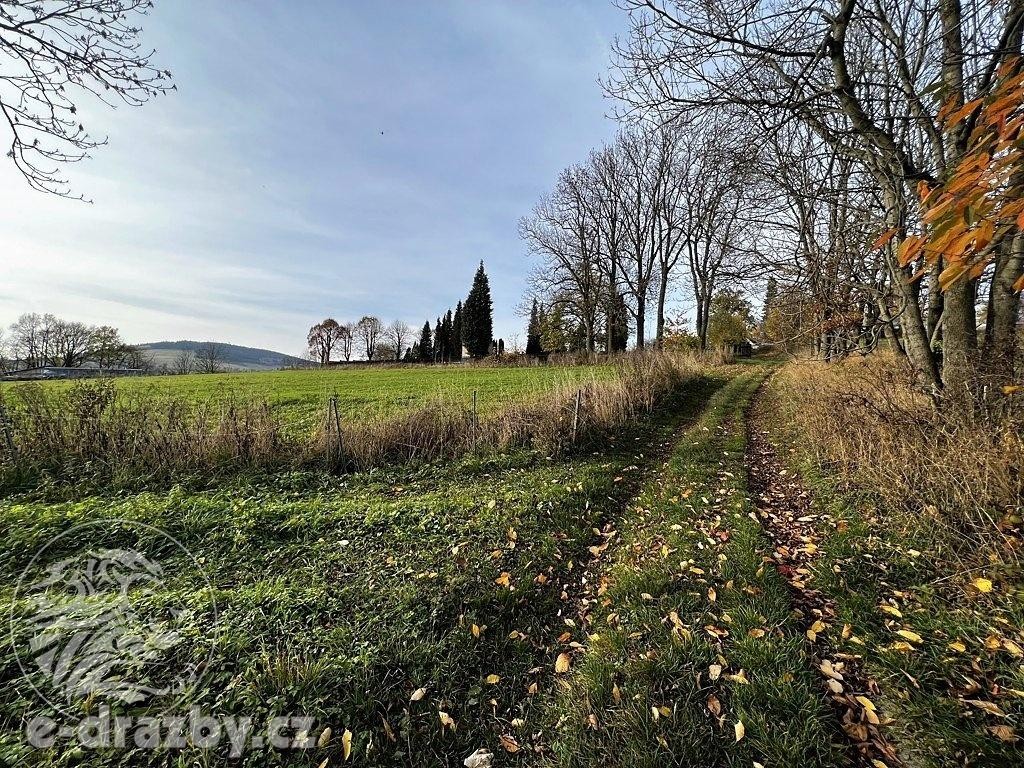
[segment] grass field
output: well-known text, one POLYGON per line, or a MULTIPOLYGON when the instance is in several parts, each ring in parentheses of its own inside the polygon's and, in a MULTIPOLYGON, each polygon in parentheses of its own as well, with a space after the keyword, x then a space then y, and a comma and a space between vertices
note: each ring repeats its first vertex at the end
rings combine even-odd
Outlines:
MULTIPOLYGON (((146 608, 158 617, 168 604, 186 605, 190 612, 183 642, 173 653, 181 666, 213 656, 213 663, 193 702, 207 710, 251 715, 260 722, 280 712, 300 712, 316 719, 318 731, 353 732, 352 748, 360 764, 457 764, 478 747, 494 748, 503 735, 528 752, 531 733, 547 719, 541 694, 556 685, 552 665, 559 651, 586 640, 584 629, 571 619, 585 586, 589 547, 597 545, 653 463, 650 446, 695 413, 723 379, 701 381, 653 421, 627 429, 600 454, 553 463, 529 451, 485 461, 474 459, 412 471, 396 469, 338 479, 310 473, 291 473, 256 480, 243 479, 208 490, 93 495, 73 502, 54 502, 30 493, 0 502, 0 534, 9 540, 0 560, 3 602, 11 601, 17 575, 28 566, 36 576, 65 556, 147 544, 126 520, 154 526, 179 540, 195 559, 172 547, 160 549, 167 578, 146 608), (32 553, 55 536, 86 521, 100 521, 50 553, 47 561, 31 563, 32 553), (208 607, 211 597, 217 602, 217 619, 208 607)), ((40 705, 25 679, 14 680, 0 699, 0 715, 6 723, 20 723, 40 705)), ((66 744, 49 751, 19 750, 14 732, 5 746, 9 762, 57 763, 75 758, 66 744)), ((296 758, 299 764, 320 765, 325 757, 341 763, 343 746, 337 738, 296 758)), ((202 752, 137 754, 135 762, 186 764, 202 752)), ((90 756, 90 765, 118 764, 125 753, 100 751, 90 756)), ((32 624, 15 620, 16 644, 24 646, 32 624)), ((4 648, 3 668, 17 669, 10 647, 4 648)), ((247 764, 267 764, 266 752, 248 754, 247 764)))
MULTIPOLYGON (((442 397, 465 403, 469 408, 476 390, 479 412, 485 413, 511 401, 539 394, 562 382, 605 376, 612 369, 604 366, 557 367, 410 366, 406 367, 380 367, 320 369, 146 377, 115 379, 117 388, 128 396, 210 403, 265 401, 287 422, 297 427, 313 427, 323 418, 328 399, 335 394, 342 417, 392 414, 397 410, 416 406, 431 398, 442 397)), ((45 382, 47 388, 63 388, 74 386, 74 382, 45 382)), ((20 382, 0 386, 18 387, 20 382)))
MULTIPOLYGON (((39 632, 32 594, 16 586, 24 573, 33 584, 63 571, 63 564, 138 549, 160 560, 159 580, 131 601, 144 625, 175 628, 175 641, 128 678, 158 688, 165 674, 194 668, 203 673, 186 701, 203 713, 253 720, 252 738, 282 714, 309 717, 287 732, 296 750, 256 746, 239 752, 237 765, 459 766, 478 749, 494 753, 490 766, 834 766, 866 764, 896 768, 896 760, 867 760, 862 732, 883 733, 910 765, 1020 765, 1017 728, 1024 700, 1019 574, 985 568, 989 590, 965 600, 954 593, 976 573, 947 575, 945 555, 920 531, 895 531, 853 499, 836 497, 802 460, 798 435, 787 436, 773 387, 754 398, 772 368, 754 363, 694 371, 649 415, 622 424, 593 449, 558 456, 526 448, 336 476, 320 471, 253 472, 141 491, 89 486, 70 496, 67 488, 44 484, 0 497, 0 610, 11 611, 12 642, 0 649, 0 765, 225 765, 232 743, 205 750, 190 742, 158 749, 83 747, 67 736, 40 750, 25 745, 25 722, 40 714, 55 717, 69 702, 39 698, 54 686, 52 671, 21 661, 39 632), (788 529, 781 511, 748 476, 750 428, 776 426, 779 455, 808 477, 816 499, 802 529, 788 529)), ((75 607, 69 625, 77 630, 111 614, 117 601, 99 592, 75 607)), ((104 716, 95 696, 71 696, 70 720, 104 716)), ((533 370, 477 369, 459 373, 523 377, 533 370)), ((112 715, 151 713, 148 704, 120 703, 112 715)), ((366 371, 376 387, 383 377, 421 371, 366 371)))

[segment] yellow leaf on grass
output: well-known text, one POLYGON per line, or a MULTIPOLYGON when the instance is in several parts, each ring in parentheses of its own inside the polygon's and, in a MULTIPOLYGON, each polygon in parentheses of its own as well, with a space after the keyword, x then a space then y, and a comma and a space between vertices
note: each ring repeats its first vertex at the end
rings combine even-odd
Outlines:
POLYGON ((491 674, 486 677, 485 682, 492 685, 500 682, 501 677, 496 674, 491 674))
POLYGON ((326 727, 321 734, 317 742, 317 747, 321 748, 325 747, 331 738, 332 730, 330 727, 326 727))
POLYGON ((1024 656, 1024 649, 1014 641, 1004 638, 1002 641, 1002 645, 1005 650, 1017 657, 1024 656))
POLYGON ((741 720, 734 723, 735 741, 738 742, 744 738, 745 734, 745 726, 741 720))
POLYGON ((901 629, 896 632, 896 634, 913 643, 919 644, 923 642, 923 638, 919 635, 911 630, 901 629))
POLYGON ((888 604, 883 604, 879 607, 882 611, 898 618, 902 618, 903 614, 900 610, 888 604))
POLYGON ((439 718, 442 725, 442 729, 447 728, 451 728, 453 731, 456 730, 456 724, 454 720, 448 713, 443 711, 439 711, 439 718))
POLYGON ((495 579, 495 583, 501 586, 510 587, 510 576, 509 572, 502 572, 499 577, 495 579))
POLYGON ((871 700, 864 696, 860 695, 855 697, 858 703, 862 705, 866 711, 875 711, 875 707, 871 700))
POLYGON ((353 733, 348 729, 346 729, 343 734, 342 738, 343 754, 343 759, 348 760, 351 754, 351 749, 353 733))
POLYGON ((722 666, 717 664, 713 664, 709 666, 709 676, 712 681, 716 680, 720 677, 722 670, 722 666))
POLYGON ((571 662, 570 656, 566 653, 561 653, 557 658, 555 664, 555 673, 563 673, 569 670, 571 662))
POLYGON ((966 651, 966 647, 964 643, 958 640, 949 643, 947 647, 950 649, 959 653, 962 653, 966 651))
POLYGON ((972 580, 971 584, 981 593, 987 593, 992 591, 993 585, 992 581, 983 577, 979 577, 972 580))
POLYGON ((822 621, 816 620, 806 632, 806 635, 811 642, 816 642, 818 634, 825 630, 826 626, 822 621))

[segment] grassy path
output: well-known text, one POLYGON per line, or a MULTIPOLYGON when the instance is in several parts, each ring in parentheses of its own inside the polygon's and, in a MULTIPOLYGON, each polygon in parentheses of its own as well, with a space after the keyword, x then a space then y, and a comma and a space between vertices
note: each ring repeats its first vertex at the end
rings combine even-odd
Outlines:
POLYGON ((768 557, 773 548, 747 501, 744 459, 746 435, 744 412, 765 374, 756 368, 736 378, 716 393, 699 421, 683 434, 666 464, 637 497, 622 523, 621 537, 583 618, 589 636, 574 659, 571 672, 550 706, 554 722, 553 757, 561 766, 766 765, 841 765, 847 757, 845 739, 823 693, 804 630, 793 614, 789 586, 768 557))

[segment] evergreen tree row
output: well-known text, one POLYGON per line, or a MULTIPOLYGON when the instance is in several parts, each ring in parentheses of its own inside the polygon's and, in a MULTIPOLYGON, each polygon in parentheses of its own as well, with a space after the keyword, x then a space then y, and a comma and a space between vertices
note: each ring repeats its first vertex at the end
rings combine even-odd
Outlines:
POLYGON ((414 343, 407 357, 411 361, 427 363, 460 361, 465 349, 472 358, 481 358, 491 354, 500 354, 504 352, 503 340, 493 341, 493 309, 488 279, 481 261, 475 276, 466 302, 458 301, 454 313, 450 308, 441 316, 437 317, 432 328, 429 319, 424 323, 418 341, 414 343))

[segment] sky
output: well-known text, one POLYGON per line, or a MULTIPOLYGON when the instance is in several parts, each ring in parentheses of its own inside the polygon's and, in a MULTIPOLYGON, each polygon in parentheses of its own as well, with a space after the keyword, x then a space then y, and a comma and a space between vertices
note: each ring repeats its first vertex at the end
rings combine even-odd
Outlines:
POLYGON ((138 108, 110 109, 83 99, 79 113, 90 133, 110 139, 90 160, 67 169, 73 190, 93 200, 91 205, 31 191, 7 160, 0 160, 0 327, 28 310, 118 328, 130 343, 185 339, 218 341, 301 354, 309 326, 329 315, 342 322, 370 314, 420 327, 466 296, 480 259, 490 277, 497 337, 526 336, 517 308, 526 293, 531 260, 517 234, 517 224, 564 167, 583 158, 616 130, 597 79, 607 71, 613 37, 625 32, 627 18, 609 0, 400 2, 158 0, 143 24, 143 43, 158 50, 153 62, 172 71, 178 90, 138 108))

